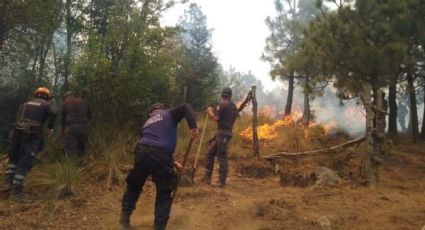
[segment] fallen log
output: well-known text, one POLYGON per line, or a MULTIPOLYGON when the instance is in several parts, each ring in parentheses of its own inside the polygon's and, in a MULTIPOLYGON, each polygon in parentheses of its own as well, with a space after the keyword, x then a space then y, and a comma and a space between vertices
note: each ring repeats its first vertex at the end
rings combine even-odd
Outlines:
POLYGON ((308 151, 291 153, 285 152, 281 152, 272 154, 267 156, 263 156, 262 158, 266 160, 272 160, 280 158, 293 158, 306 157, 315 156, 319 154, 331 151, 338 150, 336 149, 347 147, 361 142, 365 140, 365 136, 363 136, 347 142, 339 145, 317 150, 312 150, 308 151))

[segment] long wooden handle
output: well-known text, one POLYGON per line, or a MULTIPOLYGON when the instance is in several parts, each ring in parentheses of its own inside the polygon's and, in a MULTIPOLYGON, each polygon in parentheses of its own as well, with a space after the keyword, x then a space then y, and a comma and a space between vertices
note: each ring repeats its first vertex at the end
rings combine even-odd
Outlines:
POLYGON ((187 148, 186 151, 183 161, 182 166, 183 170, 184 168, 186 163, 191 149, 191 147, 193 143, 194 138, 193 140, 191 137, 187 148))
POLYGON ((203 128, 201 135, 200 141, 198 147, 195 159, 195 161, 193 166, 194 170, 197 166, 198 159, 201 149, 202 145, 205 132, 207 123, 209 117, 207 113, 205 120, 203 128))
MULTIPOLYGON (((184 157, 182 165, 182 169, 183 171, 187 160, 193 143, 193 139, 191 137, 190 140, 184 157)), ((177 176, 176 182, 176 186, 172 195, 172 203, 173 201, 178 189, 180 180, 182 175, 182 172, 179 172, 177 176)))

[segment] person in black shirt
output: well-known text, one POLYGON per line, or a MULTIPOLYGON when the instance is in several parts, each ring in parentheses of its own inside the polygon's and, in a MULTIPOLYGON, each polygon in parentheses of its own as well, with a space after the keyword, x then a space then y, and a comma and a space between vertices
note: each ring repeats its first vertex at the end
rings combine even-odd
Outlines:
POLYGON ((92 116, 89 104, 84 98, 82 98, 81 94, 76 92, 67 92, 64 102, 61 119, 62 127, 62 131, 64 135, 65 150, 67 154, 72 155, 77 155, 81 158, 85 154, 87 145, 89 140, 89 122, 92 116))
POLYGON ((134 151, 135 159, 134 167, 129 173, 126 180, 127 184, 127 188, 122 199, 122 208, 120 224, 123 229, 131 229, 130 221, 130 217, 140 196, 143 187, 148 177, 151 175, 156 187, 155 218, 155 230, 162 230, 166 227, 169 217, 172 199, 171 194, 173 189, 174 173, 174 166, 178 167, 180 165, 173 160, 173 155, 177 141, 177 125, 183 118, 187 121, 192 139, 196 138, 198 131, 194 113, 189 104, 184 104, 169 110, 165 110, 164 105, 157 103, 150 108, 149 117, 143 126, 140 135, 140 141, 136 146, 134 151))
POLYGON ((211 181, 211 178, 214 166, 214 160, 217 156, 219 163, 219 187, 225 187, 226 183, 227 176, 228 170, 228 166, 227 153, 228 145, 232 137, 233 124, 238 116, 237 108, 233 101, 231 100, 232 96, 232 91, 229 87, 225 87, 222 92, 221 102, 218 105, 214 111, 210 106, 207 110, 207 115, 217 122, 217 131, 214 140, 210 146, 207 156, 206 173, 202 181, 210 185, 211 181))
POLYGON ((50 97, 50 93, 48 89, 44 87, 39 87, 33 94, 34 98, 21 105, 16 120, 16 126, 12 138, 11 149, 9 153, 9 163, 5 175, 5 186, 2 190, 3 192, 10 191, 11 198, 20 201, 25 200, 22 192, 26 176, 34 165, 36 154, 40 151, 39 147, 42 140, 42 131, 44 123, 49 119, 47 134, 51 134, 53 132, 54 122, 57 115, 49 101, 50 97))

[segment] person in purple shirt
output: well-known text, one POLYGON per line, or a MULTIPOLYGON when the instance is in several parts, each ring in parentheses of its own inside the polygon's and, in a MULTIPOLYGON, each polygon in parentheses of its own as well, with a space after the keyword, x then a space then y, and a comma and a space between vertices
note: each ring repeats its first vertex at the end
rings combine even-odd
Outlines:
POLYGON ((192 139, 196 138, 198 132, 195 115, 189 104, 183 104, 167 111, 162 104, 157 103, 151 106, 148 119, 143 126, 140 135, 140 140, 134 149, 135 161, 133 169, 130 171, 126 179, 127 187, 122 199, 122 209, 119 223, 123 229, 131 229, 130 221, 130 217, 140 196, 143 187, 148 177, 151 175, 156 187, 155 217, 154 226, 154 230, 162 230, 166 227, 169 217, 172 199, 171 194, 173 189, 174 173, 174 167, 180 165, 173 160, 173 155, 177 141, 177 128, 178 124, 184 117, 187 122, 190 130, 190 135, 192 139))

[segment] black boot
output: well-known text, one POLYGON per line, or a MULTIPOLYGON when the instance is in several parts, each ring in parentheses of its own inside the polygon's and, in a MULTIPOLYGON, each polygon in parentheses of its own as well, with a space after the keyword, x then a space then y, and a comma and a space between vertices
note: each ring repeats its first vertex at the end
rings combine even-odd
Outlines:
POLYGON ((221 188, 225 188, 226 186, 226 178, 225 177, 220 175, 218 187, 221 188))
POLYGON ((155 230, 165 230, 166 229, 166 225, 164 224, 155 224, 154 229, 155 230))
POLYGON ((10 180, 7 178, 6 178, 3 184, 0 188, 0 192, 9 192, 11 190, 12 184, 12 180, 10 180))
POLYGON ((26 203, 30 201, 29 197, 28 195, 23 193, 22 191, 23 189, 23 185, 17 184, 12 184, 10 192, 10 199, 14 201, 22 203, 26 203))
POLYGON ((132 228, 130 222, 130 217, 132 213, 132 210, 122 210, 121 212, 121 216, 119 221, 120 227, 121 225, 122 230, 131 230, 132 228))

